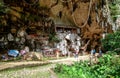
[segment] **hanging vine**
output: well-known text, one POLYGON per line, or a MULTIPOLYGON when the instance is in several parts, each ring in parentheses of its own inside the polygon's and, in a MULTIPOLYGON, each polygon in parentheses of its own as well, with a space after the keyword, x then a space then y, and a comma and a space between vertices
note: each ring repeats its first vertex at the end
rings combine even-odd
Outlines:
POLYGON ((92 3, 92 0, 90 0, 88 13, 87 16, 87 18, 83 25, 81 27, 78 23, 77 25, 76 19, 74 13, 72 13, 72 17, 74 22, 76 25, 77 26, 81 28, 85 27, 86 26, 90 15, 92 3))

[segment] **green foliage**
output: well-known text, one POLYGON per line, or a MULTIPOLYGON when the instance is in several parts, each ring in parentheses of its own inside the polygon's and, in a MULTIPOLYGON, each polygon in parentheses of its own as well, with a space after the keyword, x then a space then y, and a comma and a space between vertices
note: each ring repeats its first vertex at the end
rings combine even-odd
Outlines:
POLYGON ((55 68, 54 70, 58 75, 59 76, 61 77, 59 78, 119 78, 120 76, 120 71, 119 73, 120 69, 120 59, 113 54, 109 54, 112 52, 109 53, 105 55, 99 59, 98 64, 93 65, 89 65, 89 62, 85 61, 86 62, 79 61, 81 62, 76 62, 72 65, 70 66, 62 64, 58 64, 55 68))
POLYGON ((1 0, 0 3, 0 27, 7 25, 5 24, 7 23, 3 20, 5 20, 5 15, 9 12, 10 8, 4 5, 4 4, 1 0))
POLYGON ((120 0, 115 0, 113 1, 109 1, 109 8, 111 12, 111 16, 113 20, 114 22, 118 16, 119 14, 120 16, 120 7, 119 3, 120 5, 120 0))
POLYGON ((57 43, 61 41, 57 38, 55 33, 51 33, 50 35, 49 33, 49 42, 53 43, 56 42, 57 43))
POLYGON ((0 2, 0 15, 2 15, 6 14, 9 10, 9 8, 5 6, 3 2, 0 2))
POLYGON ((102 45, 105 51, 113 51, 120 52, 119 47, 120 49, 120 32, 118 31, 112 34, 108 34, 105 39, 102 39, 102 45))

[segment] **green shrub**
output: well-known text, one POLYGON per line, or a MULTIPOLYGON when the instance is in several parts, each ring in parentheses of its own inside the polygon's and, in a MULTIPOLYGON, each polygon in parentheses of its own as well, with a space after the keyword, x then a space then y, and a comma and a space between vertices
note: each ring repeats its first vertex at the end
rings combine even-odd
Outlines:
POLYGON ((108 34, 105 39, 102 39, 102 45, 105 51, 113 51, 120 52, 120 32, 116 31, 118 32, 116 32, 112 34, 108 34))
POLYGON ((70 66, 62 64, 58 64, 55 68, 54 70, 57 74, 59 77, 60 78, 120 78, 120 71, 119 73, 120 69, 120 59, 113 54, 109 54, 109 53, 102 56, 104 57, 99 58, 98 63, 99 64, 89 65, 89 62, 88 61, 82 62, 83 61, 77 62, 76 62, 72 65, 70 66))

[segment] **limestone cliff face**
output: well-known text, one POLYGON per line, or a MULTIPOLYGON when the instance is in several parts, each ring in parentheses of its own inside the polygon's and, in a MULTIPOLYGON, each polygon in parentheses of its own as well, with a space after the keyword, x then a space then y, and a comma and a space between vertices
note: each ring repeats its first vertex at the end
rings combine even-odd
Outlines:
MULTIPOLYGON (((100 46, 100 39, 102 38, 102 34, 105 32, 107 33, 112 32, 112 27, 110 23, 107 18, 108 18, 107 14, 105 15, 104 11, 107 6, 107 0, 36 0, 32 2, 38 1, 34 4, 30 4, 25 2, 28 0, 21 0, 21 3, 14 2, 12 3, 8 0, 4 0, 5 3, 10 5, 11 9, 12 7, 15 8, 10 11, 11 16, 11 20, 14 21, 18 21, 20 23, 22 22, 24 26, 25 22, 28 26, 32 24, 31 23, 34 25, 39 25, 40 27, 43 21, 38 21, 40 17, 41 19, 48 18, 52 18, 53 20, 58 18, 65 22, 68 21, 74 25, 80 28, 81 30, 81 35, 83 43, 86 44, 88 40, 90 40, 90 44, 88 45, 95 47, 100 46), (23 18, 26 22, 20 20, 23 18), (37 16, 39 16, 39 18, 35 17, 37 16), (33 17, 31 18, 31 14, 33 17), (34 19, 32 19, 33 18, 34 16, 34 19), (23 15, 24 17, 22 17, 23 15), (36 21, 37 19, 37 23, 36 21)), ((47 21, 46 23, 48 23, 47 21)))
MULTIPOLYGON (((112 28, 111 21, 107 18, 109 18, 109 13, 108 9, 107 0, 65 0, 67 1, 62 0, 58 0, 58 2, 58 3, 51 8, 51 12, 52 12, 55 18, 61 18, 61 20, 68 20, 81 29, 81 36, 84 43, 84 44, 87 43, 88 40, 90 40, 90 44, 88 45, 95 47, 100 46, 101 42, 100 44, 100 39, 102 38, 102 34, 105 33, 110 33, 112 32, 112 28)), ((57 0, 53 0, 56 1, 57 1, 57 0)), ((55 3, 54 1, 53 3, 55 3)))

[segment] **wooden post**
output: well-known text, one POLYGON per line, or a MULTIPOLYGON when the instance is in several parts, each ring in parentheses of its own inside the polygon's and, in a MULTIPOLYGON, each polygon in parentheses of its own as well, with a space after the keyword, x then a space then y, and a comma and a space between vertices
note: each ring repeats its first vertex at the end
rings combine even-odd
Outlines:
POLYGON ((82 47, 80 48, 84 51, 82 51, 82 55, 84 55, 84 54, 87 49, 88 43, 89 45, 90 40, 82 47))
POLYGON ((58 49, 55 50, 56 56, 57 60, 58 59, 60 54, 58 49))

